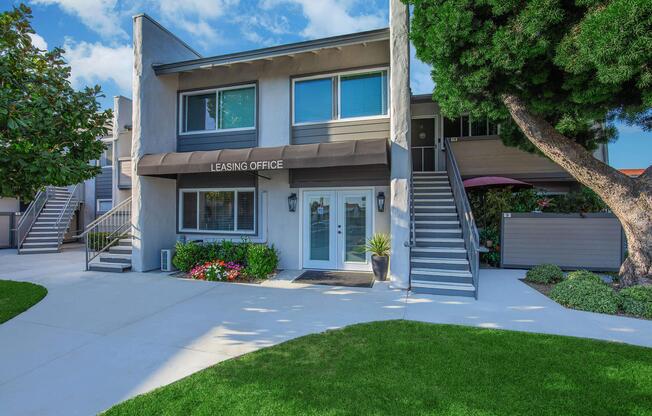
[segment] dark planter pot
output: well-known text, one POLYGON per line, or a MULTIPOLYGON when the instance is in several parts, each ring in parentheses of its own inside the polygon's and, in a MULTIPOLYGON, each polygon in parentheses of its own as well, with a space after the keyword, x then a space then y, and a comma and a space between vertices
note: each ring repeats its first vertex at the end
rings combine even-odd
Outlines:
POLYGON ((372 269, 376 280, 381 281, 385 281, 387 277, 389 260, 389 256, 382 256, 372 255, 371 257, 372 269))

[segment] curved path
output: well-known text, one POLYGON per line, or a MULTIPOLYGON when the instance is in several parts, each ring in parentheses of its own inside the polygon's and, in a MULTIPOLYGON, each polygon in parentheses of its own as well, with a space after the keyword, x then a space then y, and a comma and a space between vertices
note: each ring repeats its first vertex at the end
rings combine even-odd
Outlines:
MULTIPOLYGON (((49 295, 33 308, 0 326, 0 415, 85 415, 94 414, 130 397, 169 383, 222 360, 303 335, 360 322, 390 319, 408 319, 579 336, 624 342, 652 347, 652 321, 648 321, 569 310, 558 305, 518 280, 525 273, 517 270, 482 270, 480 300, 408 294, 378 283, 371 289, 326 287, 292 284, 282 278, 262 285, 237 285, 175 279, 161 273, 135 273, 115 274, 83 271, 83 252, 78 248, 55 254, 17 256, 13 250, 0 250, 0 278, 35 282, 48 287, 49 295)), ((289 278, 293 273, 288 272, 281 277, 289 278)))

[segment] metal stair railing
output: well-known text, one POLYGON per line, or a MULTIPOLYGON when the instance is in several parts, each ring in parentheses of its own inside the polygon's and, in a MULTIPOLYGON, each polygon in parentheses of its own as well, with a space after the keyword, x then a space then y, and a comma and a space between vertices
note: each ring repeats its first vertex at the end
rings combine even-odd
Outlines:
POLYGON ((122 238, 130 233, 131 229, 132 197, 129 197, 101 216, 89 224, 84 231, 79 237, 84 237, 86 249, 86 270, 89 270, 89 266, 91 261, 114 245, 122 238))
POLYGON ((19 251, 30 230, 36 221, 39 215, 49 198, 49 195, 53 194, 53 187, 46 187, 38 192, 35 197, 21 216, 15 228, 15 239, 16 246, 19 251))
POLYGON ((470 206, 457 163, 451 145, 450 138, 445 138, 446 168, 459 217, 469 261, 475 293, 474 294, 476 299, 478 298, 479 286, 479 262, 480 244, 479 235, 470 206))
POLYGON ((70 192, 70 194, 63 207, 55 223, 54 229, 57 233, 57 239, 58 247, 60 247, 62 243, 71 221, 81 201, 81 193, 82 187, 77 183, 70 192))

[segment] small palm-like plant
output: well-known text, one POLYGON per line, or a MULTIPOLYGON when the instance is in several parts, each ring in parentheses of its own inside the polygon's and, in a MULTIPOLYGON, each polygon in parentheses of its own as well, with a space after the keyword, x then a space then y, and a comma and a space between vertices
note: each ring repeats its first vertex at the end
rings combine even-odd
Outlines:
POLYGON ((386 257, 389 256, 391 245, 391 240, 389 235, 381 233, 375 233, 372 237, 368 239, 364 247, 365 251, 373 254, 373 255, 386 257))

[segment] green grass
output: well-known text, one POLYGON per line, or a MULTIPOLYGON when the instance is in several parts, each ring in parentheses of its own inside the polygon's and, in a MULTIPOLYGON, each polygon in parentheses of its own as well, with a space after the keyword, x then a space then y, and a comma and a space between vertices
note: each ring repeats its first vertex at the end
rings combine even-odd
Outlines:
POLYGON ((110 409, 107 415, 452 415, 652 415, 652 349, 584 339, 403 321, 389 321, 356 325, 339 330, 307 336, 223 362, 172 384, 127 401, 110 409))
POLYGON ((36 284, 25 282, 20 282, 4 280, 0 280, 0 324, 8 320, 25 311, 45 297, 48 290, 44 287, 36 284))

